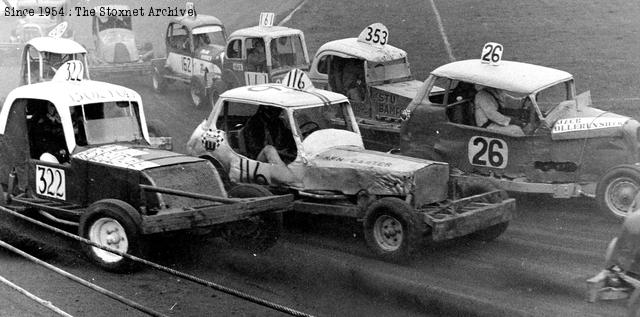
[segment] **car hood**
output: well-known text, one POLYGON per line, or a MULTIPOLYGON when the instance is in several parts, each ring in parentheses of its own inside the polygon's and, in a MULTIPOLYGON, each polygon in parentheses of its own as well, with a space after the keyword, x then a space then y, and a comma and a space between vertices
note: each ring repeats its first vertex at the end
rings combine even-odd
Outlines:
POLYGON ((373 86, 375 89, 379 89, 388 93, 412 99, 414 98, 418 90, 423 84, 421 81, 415 80, 410 80, 406 81, 373 86))
POLYGON ((448 170, 448 164, 444 163, 374 151, 366 150, 356 146, 338 146, 322 151, 309 159, 309 167, 303 179, 305 189, 326 190, 338 191, 348 195, 355 195, 363 190, 373 195, 388 195, 405 197, 413 193, 413 203, 417 206, 444 200, 447 194, 448 170))
POLYGON ((128 146, 124 145, 104 145, 97 147, 78 151, 72 155, 73 159, 102 164, 122 168, 139 171, 145 170, 153 168, 197 161, 202 161, 202 159, 164 150, 128 146))
POLYGON ((569 111, 559 119, 555 121, 552 126, 552 138, 555 140, 576 139, 588 137, 603 137, 620 136, 624 129, 623 126, 632 118, 594 108, 590 107, 583 107, 576 111, 569 111))

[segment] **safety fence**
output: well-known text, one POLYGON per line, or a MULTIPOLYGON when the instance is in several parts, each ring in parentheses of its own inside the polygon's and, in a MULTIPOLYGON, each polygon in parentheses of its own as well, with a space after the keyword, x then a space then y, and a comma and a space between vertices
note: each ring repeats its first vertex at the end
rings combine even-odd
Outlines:
MULTIPOLYGON (((69 238, 118 255, 133 261, 155 269, 190 281, 262 306, 293 316, 297 316, 304 317, 312 315, 248 294, 244 292, 190 275, 132 255, 125 253, 110 247, 101 245, 76 235, 29 217, 23 215, 10 209, 0 206, 0 210, 11 215, 52 231, 69 238)), ((5 248, 51 270, 100 293, 110 297, 140 311, 152 316, 167 316, 137 303, 82 279, 56 267, 32 256, 0 240, 0 246, 5 248)), ((31 298, 43 304, 45 301, 39 299, 31 298)), ((46 307, 53 310, 53 307, 46 307)))

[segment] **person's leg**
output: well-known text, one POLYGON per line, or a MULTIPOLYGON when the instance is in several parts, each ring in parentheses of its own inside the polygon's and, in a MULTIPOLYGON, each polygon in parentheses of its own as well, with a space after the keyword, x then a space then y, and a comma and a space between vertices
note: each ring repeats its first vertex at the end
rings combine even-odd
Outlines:
POLYGON ((286 165, 282 160, 279 155, 275 147, 274 147, 270 145, 266 145, 260 152, 256 158, 258 161, 265 162, 273 164, 282 165, 286 165))

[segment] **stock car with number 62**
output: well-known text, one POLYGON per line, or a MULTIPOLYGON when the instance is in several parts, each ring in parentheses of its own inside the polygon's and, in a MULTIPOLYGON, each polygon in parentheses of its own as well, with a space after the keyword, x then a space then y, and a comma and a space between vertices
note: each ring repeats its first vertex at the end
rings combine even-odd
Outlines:
POLYGON ((596 198, 603 212, 621 217, 625 216, 640 186, 640 123, 634 119, 592 107, 590 93, 576 94, 573 76, 565 71, 526 63, 501 60, 502 46, 496 43, 487 43, 481 59, 456 61, 439 67, 432 72, 408 108, 408 117, 401 129, 401 153, 411 156, 446 161, 469 177, 480 177, 506 191, 550 194, 557 198, 584 196, 596 198), (508 131, 479 126, 476 121, 479 105, 474 104, 475 95, 485 87, 501 90, 505 107, 500 110, 510 118, 510 122, 521 122, 522 126, 508 131))
MULTIPOLYGON (((252 196, 264 196, 264 192, 245 186, 225 189, 215 167, 208 161, 165 150, 152 146, 153 139, 145 118, 140 95, 131 89, 111 84, 83 79, 83 62, 73 60, 65 63, 51 80, 18 87, 9 93, 0 112, 0 182, 4 191, 1 205, 28 214, 36 209, 43 216, 55 222, 78 227, 79 235, 95 243, 137 256, 143 254, 148 235, 204 227, 213 228, 233 244, 248 247, 255 251, 269 247, 275 243, 280 232, 281 216, 277 211, 286 207, 292 199, 286 196, 248 198, 252 196)), ((83 249, 90 259, 107 270, 122 271, 134 268, 130 260, 124 257, 84 243, 83 249)))
POLYGON ((189 153, 211 160, 220 169, 228 174, 230 183, 253 183, 279 193, 292 193, 296 197, 290 208, 295 213, 323 214, 353 218, 363 221, 364 236, 370 249, 378 256, 393 261, 406 259, 425 242, 441 241, 469 234, 486 241, 498 238, 507 228, 516 202, 503 192, 477 183, 460 183, 450 177, 447 163, 424 160, 364 149, 362 138, 348 99, 341 94, 314 88, 307 75, 296 69, 284 77, 282 84, 278 83, 239 87, 223 93, 207 119, 195 129, 187 145, 189 153), (262 146, 260 120, 266 115, 283 122, 283 129, 290 131, 291 143, 283 142, 280 132, 269 130, 268 144, 277 150, 280 159, 261 159, 260 155, 262 146))

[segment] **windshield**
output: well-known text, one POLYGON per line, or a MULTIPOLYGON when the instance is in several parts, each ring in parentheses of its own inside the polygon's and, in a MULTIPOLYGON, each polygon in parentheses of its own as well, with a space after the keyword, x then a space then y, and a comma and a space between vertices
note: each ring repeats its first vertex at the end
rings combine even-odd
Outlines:
POLYGON ((194 41, 194 46, 197 50, 202 48, 208 45, 215 45, 220 47, 224 47, 226 41, 224 31, 222 27, 215 25, 205 26, 195 28, 192 32, 194 41))
POLYGON ((401 80, 411 78, 411 74, 409 65, 406 58, 385 62, 375 62, 367 61, 367 82, 371 83, 378 82, 401 80))
POLYGON ((100 16, 98 20, 98 30, 101 31, 108 29, 115 28, 127 29, 131 30, 132 28, 131 17, 127 16, 100 16))
POLYGON ((307 61, 305 57, 303 42, 299 34, 295 34, 293 35, 285 36, 272 39, 270 43, 270 52, 273 69, 289 68, 301 66, 307 66, 307 61))
POLYGON ((538 92, 535 97, 536 102, 541 112, 545 117, 558 105, 562 102, 571 99, 571 91, 570 82, 566 81, 555 85, 538 92))
POLYGON ((138 104, 135 102, 123 101, 112 102, 96 103, 74 106, 70 108, 76 139, 76 143, 81 146, 88 145, 98 145, 119 142, 130 142, 137 141, 142 139, 142 131, 139 116, 138 104))
POLYGON ((343 102, 345 103, 333 104, 326 106, 320 106, 294 109, 293 114, 296 125, 299 129, 303 140, 312 133, 320 130, 331 129, 336 129, 345 130, 351 132, 356 132, 351 119, 353 115, 347 102, 343 102))

